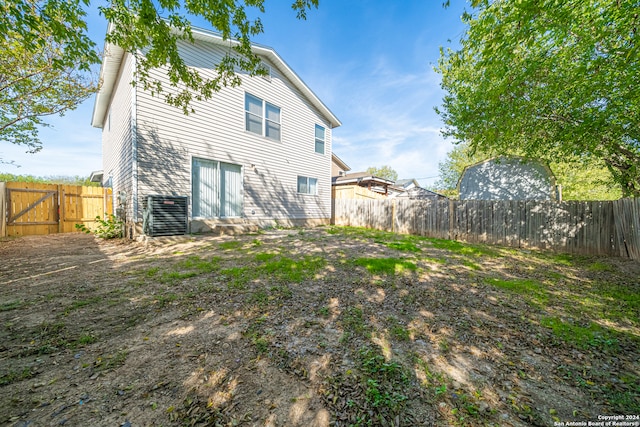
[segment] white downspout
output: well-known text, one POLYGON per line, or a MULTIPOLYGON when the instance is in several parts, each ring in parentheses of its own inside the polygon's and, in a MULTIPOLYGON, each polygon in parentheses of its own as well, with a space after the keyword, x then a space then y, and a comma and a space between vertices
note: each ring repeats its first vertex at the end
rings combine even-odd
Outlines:
POLYGON ((132 67, 132 74, 134 77, 136 84, 131 87, 131 106, 132 110, 131 113, 132 157, 132 210, 133 208, 132 219, 134 226, 138 221, 138 170, 137 147, 137 84, 136 61, 136 56, 133 54, 132 67))

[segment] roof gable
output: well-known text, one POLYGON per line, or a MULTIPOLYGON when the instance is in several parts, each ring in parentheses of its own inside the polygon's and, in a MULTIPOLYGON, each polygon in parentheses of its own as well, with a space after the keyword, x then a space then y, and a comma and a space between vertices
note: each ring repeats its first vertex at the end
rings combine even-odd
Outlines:
MULTIPOLYGON (((106 42, 100 73, 101 86, 96 96, 91 124, 95 127, 101 128, 115 87, 122 63, 125 57, 126 51, 115 45, 106 42)), ((320 113, 330 124, 332 128, 340 126, 341 122, 317 96, 277 53, 273 48, 253 43, 252 47, 253 53, 268 59, 278 70, 281 74, 287 78, 320 113)), ((193 39, 226 47, 232 46, 238 42, 231 40, 225 40, 217 33, 204 29, 192 27, 193 39)), ((113 27, 110 22, 107 32, 111 31, 113 27)))
POLYGON ((336 164, 339 168, 345 171, 348 171, 352 169, 341 159, 334 153, 332 151, 332 162, 336 164))

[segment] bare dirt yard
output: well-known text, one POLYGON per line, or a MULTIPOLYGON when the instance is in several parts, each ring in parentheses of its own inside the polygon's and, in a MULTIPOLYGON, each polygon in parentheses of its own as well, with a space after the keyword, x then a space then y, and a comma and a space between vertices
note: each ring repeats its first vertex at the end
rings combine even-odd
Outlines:
POLYGON ((519 426, 592 421, 615 415, 640 416, 640 263, 622 259, 583 257, 469 244, 353 228, 329 227, 313 229, 270 230, 245 236, 193 236, 149 242, 105 241, 80 233, 0 240, 0 424, 15 426, 381 426, 473 425, 519 426))

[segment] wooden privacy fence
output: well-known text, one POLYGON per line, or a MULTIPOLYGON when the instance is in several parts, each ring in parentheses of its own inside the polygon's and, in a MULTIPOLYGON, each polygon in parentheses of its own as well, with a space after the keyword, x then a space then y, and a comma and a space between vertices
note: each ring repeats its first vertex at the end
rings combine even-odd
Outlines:
POLYGON ((443 200, 423 201, 390 199, 384 200, 367 200, 335 199, 334 204, 334 221, 336 225, 358 226, 438 238, 458 240, 474 243, 485 243, 516 247, 548 249, 570 253, 621 256, 640 260, 640 199, 625 199, 614 201, 574 201, 558 203, 551 201, 463 201, 443 200))
POLYGON ((112 214, 112 196, 111 189, 96 187, 31 183, 17 182, 0 182, 0 237, 61 233, 77 231, 74 224, 83 224, 91 228, 95 226, 96 215, 102 217, 106 214, 112 214))

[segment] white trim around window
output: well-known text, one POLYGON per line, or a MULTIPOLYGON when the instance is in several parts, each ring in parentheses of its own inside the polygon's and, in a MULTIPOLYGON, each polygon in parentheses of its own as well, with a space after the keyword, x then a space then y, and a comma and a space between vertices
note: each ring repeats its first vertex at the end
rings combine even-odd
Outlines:
POLYGON ((252 133, 277 141, 281 141, 281 108, 249 93, 245 92, 245 130, 252 133))
POLYGON ((297 191, 299 194, 316 195, 318 194, 318 189, 317 178, 308 177, 302 176, 297 176, 297 191))
POLYGON ((326 137, 326 130, 323 126, 316 124, 315 127, 315 145, 314 149, 316 153, 325 155, 326 137))
POLYGON ((243 214, 243 169, 241 165, 193 156, 191 164, 191 188, 192 218, 203 219, 228 218, 240 218, 243 214))

